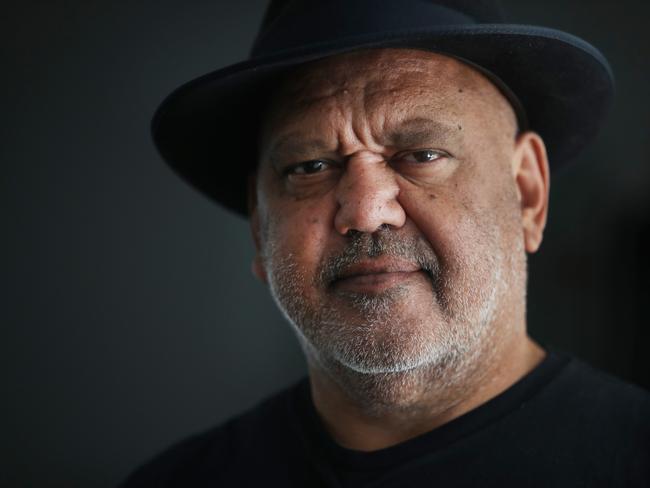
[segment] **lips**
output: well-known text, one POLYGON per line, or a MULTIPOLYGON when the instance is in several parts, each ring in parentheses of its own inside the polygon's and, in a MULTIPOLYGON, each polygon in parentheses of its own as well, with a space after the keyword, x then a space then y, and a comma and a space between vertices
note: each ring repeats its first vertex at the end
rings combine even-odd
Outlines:
POLYGON ((421 266, 408 260, 403 260, 390 257, 383 257, 375 259, 359 262, 349 266, 340 272, 332 284, 336 288, 362 292, 376 292, 396 285, 405 280, 411 278, 414 274, 422 271, 421 266))
POLYGON ((419 265, 409 261, 390 258, 378 258, 378 259, 356 263, 344 269, 339 275, 337 280, 346 279, 357 276, 374 275, 389 273, 408 273, 421 270, 419 265))

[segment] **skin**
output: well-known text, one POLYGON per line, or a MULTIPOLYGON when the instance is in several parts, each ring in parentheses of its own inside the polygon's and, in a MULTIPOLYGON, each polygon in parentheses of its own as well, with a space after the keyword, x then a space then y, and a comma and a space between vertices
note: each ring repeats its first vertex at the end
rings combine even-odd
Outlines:
POLYGON ((354 52, 329 58, 299 68, 274 94, 261 131, 259 167, 250 189, 251 227, 257 250, 252 272, 269 286, 272 294, 294 329, 306 355, 315 407, 329 433, 341 446, 366 451, 382 449, 420 435, 458 417, 495 397, 532 370, 546 353, 527 336, 525 314, 526 252, 535 252, 540 245, 547 215, 549 183, 548 161, 542 139, 532 131, 518 134, 513 110, 498 89, 480 73, 455 59, 424 51, 385 49, 354 52))

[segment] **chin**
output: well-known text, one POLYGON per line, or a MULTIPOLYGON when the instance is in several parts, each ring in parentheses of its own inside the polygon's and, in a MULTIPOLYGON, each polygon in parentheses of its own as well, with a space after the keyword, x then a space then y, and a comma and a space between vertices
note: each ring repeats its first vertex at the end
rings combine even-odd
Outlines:
POLYGON ((406 310, 395 313, 389 318, 379 316, 376 308, 372 313, 361 318, 356 314, 347 320, 343 318, 340 322, 324 325, 315 336, 310 337, 312 344, 321 356, 326 356, 343 367, 360 374, 381 374, 414 373, 417 369, 434 367, 446 363, 455 350, 445 330, 450 326, 433 314, 410 317, 406 310))

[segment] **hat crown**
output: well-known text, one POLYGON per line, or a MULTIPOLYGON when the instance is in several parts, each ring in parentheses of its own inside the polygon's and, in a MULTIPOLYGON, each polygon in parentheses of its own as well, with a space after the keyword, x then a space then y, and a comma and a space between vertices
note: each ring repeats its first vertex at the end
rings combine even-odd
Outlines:
POLYGON ((252 49, 252 57, 270 55, 290 49, 298 49, 303 46, 336 42, 342 39, 373 34, 377 32, 387 33, 422 28, 441 27, 482 23, 504 23, 503 12, 497 0, 298 0, 273 0, 268 7, 257 38, 252 49))
POLYGON ((170 165, 185 179, 205 194, 242 215, 247 213, 246 190, 250 172, 257 160, 256 155, 242 158, 241 147, 249 148, 260 128, 260 108, 268 103, 268 97, 277 82, 305 63, 359 49, 384 48, 409 48, 433 51, 461 59, 497 79, 520 99, 529 117, 530 127, 545 139, 553 172, 565 164, 582 150, 598 131, 613 96, 613 79, 608 63, 599 51, 581 39, 561 31, 540 27, 506 23, 496 0, 272 0, 265 17, 251 59, 202 76, 183 85, 168 96, 158 109, 152 123, 152 130, 157 148, 170 165), (234 164, 217 164, 221 160, 234 164))

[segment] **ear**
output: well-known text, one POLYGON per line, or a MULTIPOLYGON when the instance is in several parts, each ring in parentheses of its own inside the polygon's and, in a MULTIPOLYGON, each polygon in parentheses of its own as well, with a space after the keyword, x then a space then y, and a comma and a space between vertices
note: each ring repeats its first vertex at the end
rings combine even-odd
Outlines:
POLYGON ((253 172, 248 175, 247 193, 249 220, 250 227, 255 249, 255 255, 251 264, 251 269, 254 276, 264 283, 268 282, 262 254, 261 229, 259 211, 257 203, 256 181, 258 176, 253 172))
POLYGON ((525 132, 519 136, 516 141, 512 167, 521 209, 525 248, 528 253, 535 253, 539 248, 543 238, 543 234, 547 219, 549 200, 550 179, 548 159, 545 145, 541 137, 533 132, 525 132))

